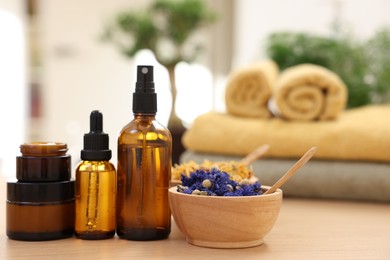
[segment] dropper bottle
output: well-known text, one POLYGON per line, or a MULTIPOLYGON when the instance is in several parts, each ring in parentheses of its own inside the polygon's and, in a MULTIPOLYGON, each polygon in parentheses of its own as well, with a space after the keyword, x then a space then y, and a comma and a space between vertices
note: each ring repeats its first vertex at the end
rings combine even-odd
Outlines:
POLYGON ((169 236, 171 228, 171 217, 168 199, 168 191, 171 173, 171 154, 172 138, 170 132, 156 120, 157 102, 153 79, 153 66, 137 66, 137 80, 135 90, 133 94, 133 107, 134 119, 121 130, 118 140, 118 145, 117 220, 117 233, 120 238, 132 240, 153 240, 164 239, 169 236))
POLYGON ((96 110, 91 112, 90 117, 90 132, 84 135, 84 148, 81 152, 81 156, 82 162, 79 163, 76 169, 76 194, 75 209, 76 213, 75 224, 75 234, 77 238, 92 240, 111 238, 115 235, 116 219, 116 174, 114 165, 108 161, 111 159, 112 154, 109 148, 109 135, 103 132, 103 114, 96 110))

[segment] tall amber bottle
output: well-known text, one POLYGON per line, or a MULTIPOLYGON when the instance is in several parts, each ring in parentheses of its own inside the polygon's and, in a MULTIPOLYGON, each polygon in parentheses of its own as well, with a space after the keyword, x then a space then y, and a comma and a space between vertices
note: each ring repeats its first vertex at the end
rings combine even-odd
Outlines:
POLYGON ((111 238, 115 235, 116 219, 116 173, 114 165, 109 162, 112 153, 109 149, 109 135, 103 132, 103 117, 101 113, 95 110, 90 114, 90 133, 84 135, 84 148, 81 152, 81 158, 83 161, 79 163, 76 169, 76 205, 75 209, 76 213, 75 224, 75 234, 77 238, 91 240, 111 238))
POLYGON ((168 199, 168 193, 171 171, 171 151, 172 139, 169 131, 155 120, 157 109, 157 98, 154 87, 152 66, 138 66, 136 87, 133 96, 133 107, 134 119, 122 129, 118 138, 118 148, 117 215, 117 233, 119 237, 131 240, 155 240, 167 238, 170 234, 171 224, 171 217, 168 199))

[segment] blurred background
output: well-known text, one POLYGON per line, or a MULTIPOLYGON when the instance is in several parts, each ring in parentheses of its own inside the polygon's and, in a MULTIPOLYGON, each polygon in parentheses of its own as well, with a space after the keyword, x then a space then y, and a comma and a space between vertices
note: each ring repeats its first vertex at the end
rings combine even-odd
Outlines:
MULTIPOLYGON (((19 144, 31 141, 58 141, 67 142, 74 166, 78 163, 84 133, 89 132, 89 113, 98 108, 104 115, 104 129, 110 136, 110 146, 113 151, 113 160, 116 164, 116 139, 120 129, 132 119, 132 93, 134 89, 137 64, 154 65, 156 90, 158 94, 158 110, 157 119, 166 126, 172 109, 171 83, 167 67, 160 64, 163 59, 175 52, 173 43, 163 41, 157 44, 160 57, 156 60, 156 51, 140 48, 133 53, 124 55, 112 39, 107 41, 107 30, 120 13, 127 10, 136 13, 149 7, 154 1, 119 0, 113 1, 74 0, 61 1, 39 0, 0 0, 0 116, 1 120, 0 145, 0 173, 7 176, 15 176, 15 158, 19 153, 19 144)), ((360 89, 369 89, 368 93, 358 92, 348 105, 354 107, 370 103, 390 102, 386 92, 389 88, 390 74, 384 68, 390 70, 390 61, 386 58, 390 50, 388 28, 390 24, 390 0, 279 0, 269 1, 247 0, 210 0, 204 2, 207 9, 214 14, 208 23, 193 30, 187 43, 198 51, 193 57, 185 58, 187 47, 183 47, 184 55, 174 68, 177 92, 175 112, 185 127, 190 127, 193 120, 199 115, 209 111, 225 111, 224 96, 225 85, 229 74, 232 70, 266 58, 274 58, 282 68, 304 60, 340 68, 340 75, 347 83, 357 81, 367 84, 360 89), (355 65, 354 58, 362 62, 362 68, 344 73, 339 65, 327 61, 336 55, 341 60, 349 59, 355 65), (344 57, 329 47, 329 41, 349 48, 344 57), (382 88, 374 91, 370 86, 374 83, 382 88), (383 62, 371 68, 372 60, 383 62), (374 73, 368 71, 379 71, 381 78, 374 73), (366 49, 371 56, 365 58, 366 49), (297 49, 293 46, 306 46, 297 49)), ((160 20, 171 30, 180 25, 160 20)), ((149 12, 148 16, 154 16, 154 12, 149 12)), ((156 14, 156 19, 163 19, 156 14)))

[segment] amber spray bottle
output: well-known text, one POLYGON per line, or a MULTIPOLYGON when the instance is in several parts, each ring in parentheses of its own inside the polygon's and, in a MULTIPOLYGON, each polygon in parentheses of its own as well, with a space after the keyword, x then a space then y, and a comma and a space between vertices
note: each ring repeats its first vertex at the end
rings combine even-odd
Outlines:
POLYGON ((137 66, 137 80, 135 90, 133 94, 133 107, 134 119, 122 129, 118 138, 118 180, 117 185, 118 189, 117 196, 117 233, 120 238, 132 240, 153 240, 164 239, 169 236, 171 228, 171 217, 168 199, 168 193, 171 171, 171 154, 172 138, 170 132, 155 120, 157 109, 157 97, 154 86, 152 66, 137 66))
POLYGON ((90 117, 90 132, 84 135, 84 148, 81 152, 81 156, 82 162, 80 162, 76 169, 76 203, 75 234, 77 238, 91 240, 111 238, 115 235, 116 219, 116 173, 114 165, 110 161, 112 154, 109 148, 109 135, 103 132, 103 114, 96 110, 91 112, 90 117))

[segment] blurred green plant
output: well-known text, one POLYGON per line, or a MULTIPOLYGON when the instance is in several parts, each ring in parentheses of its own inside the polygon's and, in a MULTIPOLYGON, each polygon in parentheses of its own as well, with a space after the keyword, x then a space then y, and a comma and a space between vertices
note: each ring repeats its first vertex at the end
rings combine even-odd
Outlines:
POLYGON ((372 86, 374 91, 372 98, 374 102, 379 103, 385 103, 390 102, 390 29, 386 28, 379 31, 367 42, 365 46, 367 51, 367 55, 370 69, 369 72, 368 79, 372 86))
POLYGON ((347 107, 352 108, 374 103, 382 103, 389 102, 390 84, 390 30, 385 28, 377 32, 372 38, 367 41, 359 41, 349 34, 338 34, 328 37, 315 35, 310 33, 276 32, 269 35, 266 48, 267 55, 271 58, 279 65, 282 70, 294 65, 305 63, 311 63, 323 66, 333 71, 339 75, 346 84, 348 88, 348 102, 347 107))
POLYGON ((181 121, 175 113, 176 93, 175 67, 180 61, 190 62, 194 60, 202 49, 202 44, 191 42, 191 36, 199 29, 215 21, 216 15, 213 11, 209 10, 202 0, 154 0, 149 7, 143 10, 137 10, 133 9, 120 12, 115 16, 113 22, 106 27, 102 37, 103 40, 114 44, 118 49, 122 53, 127 57, 132 58, 140 49, 148 49, 153 52, 158 62, 166 68, 169 74, 172 99, 172 108, 168 124, 170 130, 183 127, 181 121))

